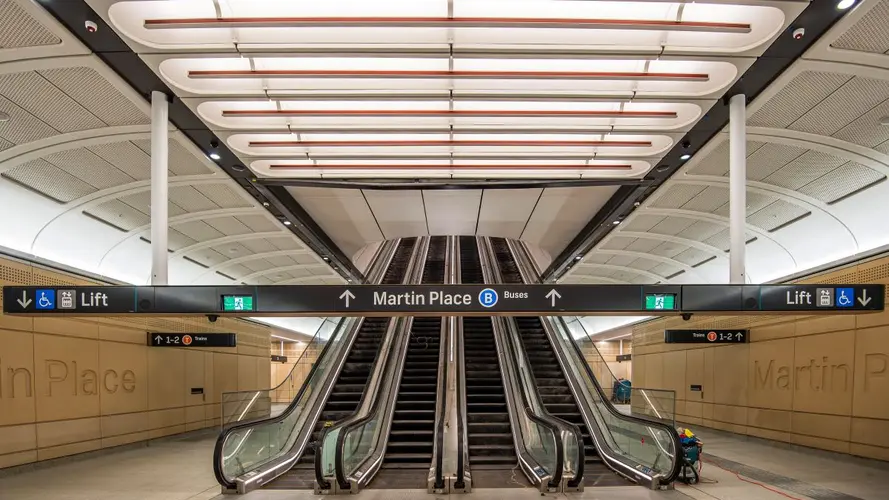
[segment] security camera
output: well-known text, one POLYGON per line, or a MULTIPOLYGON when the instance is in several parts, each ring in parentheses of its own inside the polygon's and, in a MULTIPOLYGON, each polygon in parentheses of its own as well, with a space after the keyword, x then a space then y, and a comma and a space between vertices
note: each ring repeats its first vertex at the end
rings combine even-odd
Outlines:
POLYGON ((209 322, 213 323, 217 322, 217 321, 219 317, 218 315, 214 315, 210 314, 212 315, 207 315, 207 318, 209 322))
POLYGON ((692 317, 692 313, 682 313, 681 316, 684 321, 690 321, 692 317))
POLYGON ((93 33, 97 32, 98 28, 97 24, 92 21, 89 20, 85 21, 85 29, 86 29, 88 33, 93 33))
POLYGON ((796 28, 792 33, 793 39, 798 40, 802 39, 804 37, 805 33, 805 29, 803 28, 796 28))

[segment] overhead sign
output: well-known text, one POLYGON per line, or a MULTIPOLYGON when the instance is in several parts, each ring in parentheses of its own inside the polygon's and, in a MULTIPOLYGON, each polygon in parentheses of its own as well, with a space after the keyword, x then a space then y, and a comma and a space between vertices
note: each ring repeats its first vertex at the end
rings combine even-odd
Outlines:
POLYGON ((277 362, 286 363, 288 359, 287 356, 281 355, 271 355, 271 361, 273 362, 277 362))
POLYGON ((885 285, 838 285, 830 287, 811 285, 539 285, 457 285, 253 286, 65 287, 4 287, 4 313, 11 314, 111 315, 115 314, 273 316, 351 316, 419 314, 546 314, 551 315, 614 314, 736 313, 747 312, 830 313, 880 311, 884 308, 885 285))
POLYGON ((665 343, 698 343, 707 344, 744 343, 748 342, 749 334, 748 330, 691 330, 671 329, 665 331, 665 343))
POLYGON ((194 333, 190 334, 174 333, 166 333, 148 332, 148 345, 152 347, 236 347, 236 334, 232 333, 194 333))

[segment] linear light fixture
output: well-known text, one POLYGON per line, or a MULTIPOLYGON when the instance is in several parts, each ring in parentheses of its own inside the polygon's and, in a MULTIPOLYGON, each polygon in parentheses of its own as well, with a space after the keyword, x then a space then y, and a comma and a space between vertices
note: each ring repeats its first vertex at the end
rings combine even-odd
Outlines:
POLYGON ((565 140, 381 140, 377 141, 359 140, 341 140, 339 141, 249 141, 249 147, 393 147, 416 146, 478 146, 499 147, 522 146, 559 147, 651 147, 652 143, 648 141, 603 141, 593 140, 587 141, 565 140))
POLYGON ((490 164, 438 165, 422 164, 394 164, 390 165, 372 164, 339 164, 317 165, 281 164, 273 164, 268 167, 273 170, 387 170, 550 170, 554 171, 565 170, 627 170, 633 167, 627 164, 573 165, 553 165, 541 164, 537 165, 519 164, 508 165, 490 164))
POLYGON ((625 111, 603 110, 390 110, 386 109, 380 110, 308 110, 222 110, 222 117, 264 117, 275 116, 284 117, 307 116, 396 117, 413 117, 417 116, 434 117, 462 116, 471 117, 560 117, 615 118, 677 118, 678 114, 674 111, 625 111))
POLYGON ((276 78, 346 78, 354 79, 367 78, 434 79, 503 79, 526 80, 591 80, 614 81, 670 81, 707 82, 711 77, 706 73, 631 72, 544 71, 500 71, 478 70, 324 70, 318 69, 296 70, 263 70, 188 70, 188 76, 193 79, 276 78))
POLYGON ((725 33, 751 33, 751 25, 744 23, 627 19, 538 18, 446 17, 232 17, 220 18, 147 19, 144 23, 145 29, 243 28, 296 28, 319 27, 333 28, 338 27, 430 28, 532 28, 555 29, 638 30, 725 33))

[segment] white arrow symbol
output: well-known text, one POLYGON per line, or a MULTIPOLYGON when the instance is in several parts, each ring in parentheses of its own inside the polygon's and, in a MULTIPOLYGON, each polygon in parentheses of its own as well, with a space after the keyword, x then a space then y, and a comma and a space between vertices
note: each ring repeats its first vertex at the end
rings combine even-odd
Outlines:
POLYGON ((27 293, 26 291, 22 291, 22 297, 21 299, 17 299, 17 301, 23 309, 28 307, 32 302, 32 300, 27 298, 27 293))
POLYGON ((163 337, 159 335, 155 337, 156 342, 160 343, 163 339, 163 337))
POLYGON ((739 332, 736 335, 737 340, 739 341, 743 338, 743 334, 739 332))
POLYGON ((348 308, 350 307, 350 299, 355 299, 355 295, 349 290, 345 290, 339 297, 340 299, 344 299, 345 301, 345 307, 348 308))
POLYGON ((868 304, 871 300, 871 298, 867 296, 867 291, 866 289, 862 291, 862 296, 857 299, 860 303, 863 306, 867 306, 868 304))
POLYGON ((545 297, 551 299, 551 307, 555 307, 556 300, 557 298, 561 298, 561 296, 555 289, 551 289, 546 295, 545 297))

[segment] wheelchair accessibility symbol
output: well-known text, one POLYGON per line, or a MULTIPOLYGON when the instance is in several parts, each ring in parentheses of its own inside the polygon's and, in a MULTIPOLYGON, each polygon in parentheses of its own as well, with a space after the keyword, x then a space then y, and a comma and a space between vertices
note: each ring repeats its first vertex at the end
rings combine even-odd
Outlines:
POLYGON ((480 292, 479 297, 479 302, 483 307, 488 308, 493 307, 498 301, 498 295, 496 291, 490 288, 486 288, 480 292))
POLYGON ((35 296, 36 302, 35 307, 39 310, 49 310, 55 308, 55 290, 51 289, 37 289, 35 296))
POLYGON ((836 288, 836 307, 852 307, 854 304, 854 288, 836 288))

